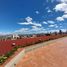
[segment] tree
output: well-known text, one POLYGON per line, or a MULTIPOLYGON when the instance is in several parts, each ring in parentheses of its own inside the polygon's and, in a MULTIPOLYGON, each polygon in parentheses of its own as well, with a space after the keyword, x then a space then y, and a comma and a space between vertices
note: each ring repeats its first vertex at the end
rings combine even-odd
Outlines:
POLYGON ((62 34, 62 30, 59 30, 59 34, 62 34))

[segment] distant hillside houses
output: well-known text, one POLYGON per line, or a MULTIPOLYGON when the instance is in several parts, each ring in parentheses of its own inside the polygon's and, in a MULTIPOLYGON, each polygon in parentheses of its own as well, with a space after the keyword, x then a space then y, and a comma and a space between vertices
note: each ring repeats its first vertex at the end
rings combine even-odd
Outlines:
POLYGON ((12 37, 12 39, 15 39, 20 38, 18 34, 13 34, 12 37))
POLYGON ((47 36, 54 35, 58 35, 67 34, 67 31, 63 32, 62 30, 59 30, 59 32, 53 32, 45 33, 33 34, 16 34, 4 35, 0 35, 0 40, 7 40, 8 39, 13 40, 25 38, 33 38, 43 36, 47 36))
POLYGON ((28 34, 30 35, 25 34, 27 35, 22 35, 14 34, 10 34, 12 35, 8 35, 0 36, 0 40, 7 40, 8 39, 13 40, 25 38, 29 38, 29 37, 33 38, 37 36, 38 35, 32 34, 34 35, 28 34))

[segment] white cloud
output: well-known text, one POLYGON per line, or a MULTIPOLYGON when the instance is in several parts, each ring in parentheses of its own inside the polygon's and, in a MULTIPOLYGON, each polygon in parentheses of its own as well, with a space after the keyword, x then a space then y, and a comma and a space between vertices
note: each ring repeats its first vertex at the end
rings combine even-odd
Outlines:
POLYGON ((31 22, 33 19, 32 18, 28 16, 29 17, 27 17, 24 19, 28 22, 31 22))
POLYGON ((47 22, 43 21, 44 24, 49 24, 47 22))
POLYGON ((65 31, 66 33, 67 29, 61 29, 64 33, 65 31))
POLYGON ((17 24, 24 25, 28 25, 32 23, 25 22, 21 22, 23 23, 19 23, 17 24))
POLYGON ((54 27, 56 25, 49 25, 49 27, 54 27))
POLYGON ((36 26, 32 26, 33 29, 37 29, 39 27, 36 26))
POLYGON ((50 9, 47 11, 48 13, 52 12, 50 9))
POLYGON ((38 31, 42 29, 41 27, 34 26, 33 25, 31 30, 34 31, 38 31))
POLYGON ((52 24, 48 26, 51 27, 58 28, 58 25, 56 24, 52 24))
POLYGON ((56 25, 55 28, 58 28, 60 26, 56 25))
POLYGON ((66 18, 67 18, 67 14, 65 14, 61 17, 66 18))
POLYGON ((29 24, 37 26, 43 26, 41 24, 37 23, 33 22, 35 23, 29 22, 31 23, 25 22, 23 23, 19 23, 17 24, 24 25, 31 25, 29 24))
POLYGON ((67 3, 67 0, 61 0, 61 2, 63 2, 67 3))
POLYGON ((37 14, 41 13, 39 11, 35 11, 36 15, 37 14))
POLYGON ((59 30, 57 29, 55 30, 51 30, 48 32, 59 32, 59 30))
POLYGON ((58 21, 64 21, 64 19, 67 19, 67 0, 56 0, 60 3, 56 5, 54 9, 56 11, 64 12, 64 15, 60 16, 55 19, 58 21))
POLYGON ((63 3, 67 3, 67 0, 56 0, 59 2, 63 3))
POLYGON ((62 17, 57 17, 56 20, 59 21, 64 21, 64 18, 62 17))
POLYGON ((42 27, 32 26, 32 30, 31 28, 30 32, 42 33, 47 32, 45 31, 47 30, 42 27))
POLYGON ((34 31, 41 30, 41 31, 45 28, 42 27, 32 26, 32 30, 36 30, 34 31))
POLYGON ((55 22, 50 20, 46 21, 51 24, 54 24, 55 22))
POLYGON ((35 22, 33 23, 32 24, 32 25, 39 26, 43 26, 40 24, 35 22))
POLYGON ((43 26, 39 23, 37 23, 31 20, 34 20, 30 17, 26 17, 28 18, 25 18, 26 22, 22 22, 17 24, 24 25, 32 25, 39 26, 43 26))
POLYGON ((12 33, 13 32, 0 32, 0 35, 8 35, 12 33))
POLYGON ((53 3, 55 1, 53 0, 46 0, 46 2, 50 2, 53 3))
MULTIPOLYGON (((52 29, 54 30, 50 30, 47 32, 59 32, 59 29, 52 29)), ((66 32, 66 29, 60 29, 64 32, 66 32)))
POLYGON ((64 21, 64 19, 67 19, 67 14, 62 15, 64 16, 58 17, 55 19, 58 21, 64 21))
MULTIPOLYGON (((59 32, 59 30, 57 29, 55 30, 51 30, 48 32, 59 32)), ((66 29, 60 29, 64 32, 66 32, 66 29)))
POLYGON ((32 26, 31 30, 30 28, 22 28, 18 30, 15 31, 15 33, 19 33, 26 34, 38 33, 42 33, 47 32, 45 31, 47 30, 42 27, 32 26))
POLYGON ((57 4, 54 9, 56 10, 54 11, 61 11, 65 13, 67 13, 67 4, 65 3, 59 3, 61 4, 57 4))
POLYGON ((32 24, 32 20, 34 20, 32 18, 28 16, 28 17, 25 18, 26 22, 23 22, 17 24, 23 25, 27 25, 32 24))
POLYGON ((21 28, 21 29, 14 31, 17 32, 25 32, 29 30, 28 28, 21 28))

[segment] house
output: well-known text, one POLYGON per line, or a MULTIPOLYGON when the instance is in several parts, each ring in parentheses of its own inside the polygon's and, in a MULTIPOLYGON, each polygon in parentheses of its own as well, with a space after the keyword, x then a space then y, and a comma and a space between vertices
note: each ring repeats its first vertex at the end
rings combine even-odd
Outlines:
POLYGON ((18 34, 13 34, 12 37, 13 40, 20 38, 18 34))

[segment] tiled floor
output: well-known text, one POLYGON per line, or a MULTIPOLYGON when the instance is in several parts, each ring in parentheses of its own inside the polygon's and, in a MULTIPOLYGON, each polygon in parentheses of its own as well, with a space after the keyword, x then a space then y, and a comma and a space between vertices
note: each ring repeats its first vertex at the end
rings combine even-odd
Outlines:
POLYGON ((64 39, 61 39, 57 41, 54 43, 52 43, 48 45, 34 50, 27 53, 24 58, 22 58, 18 64, 17 63, 16 67, 67 67, 67 38, 62 38, 64 39))

